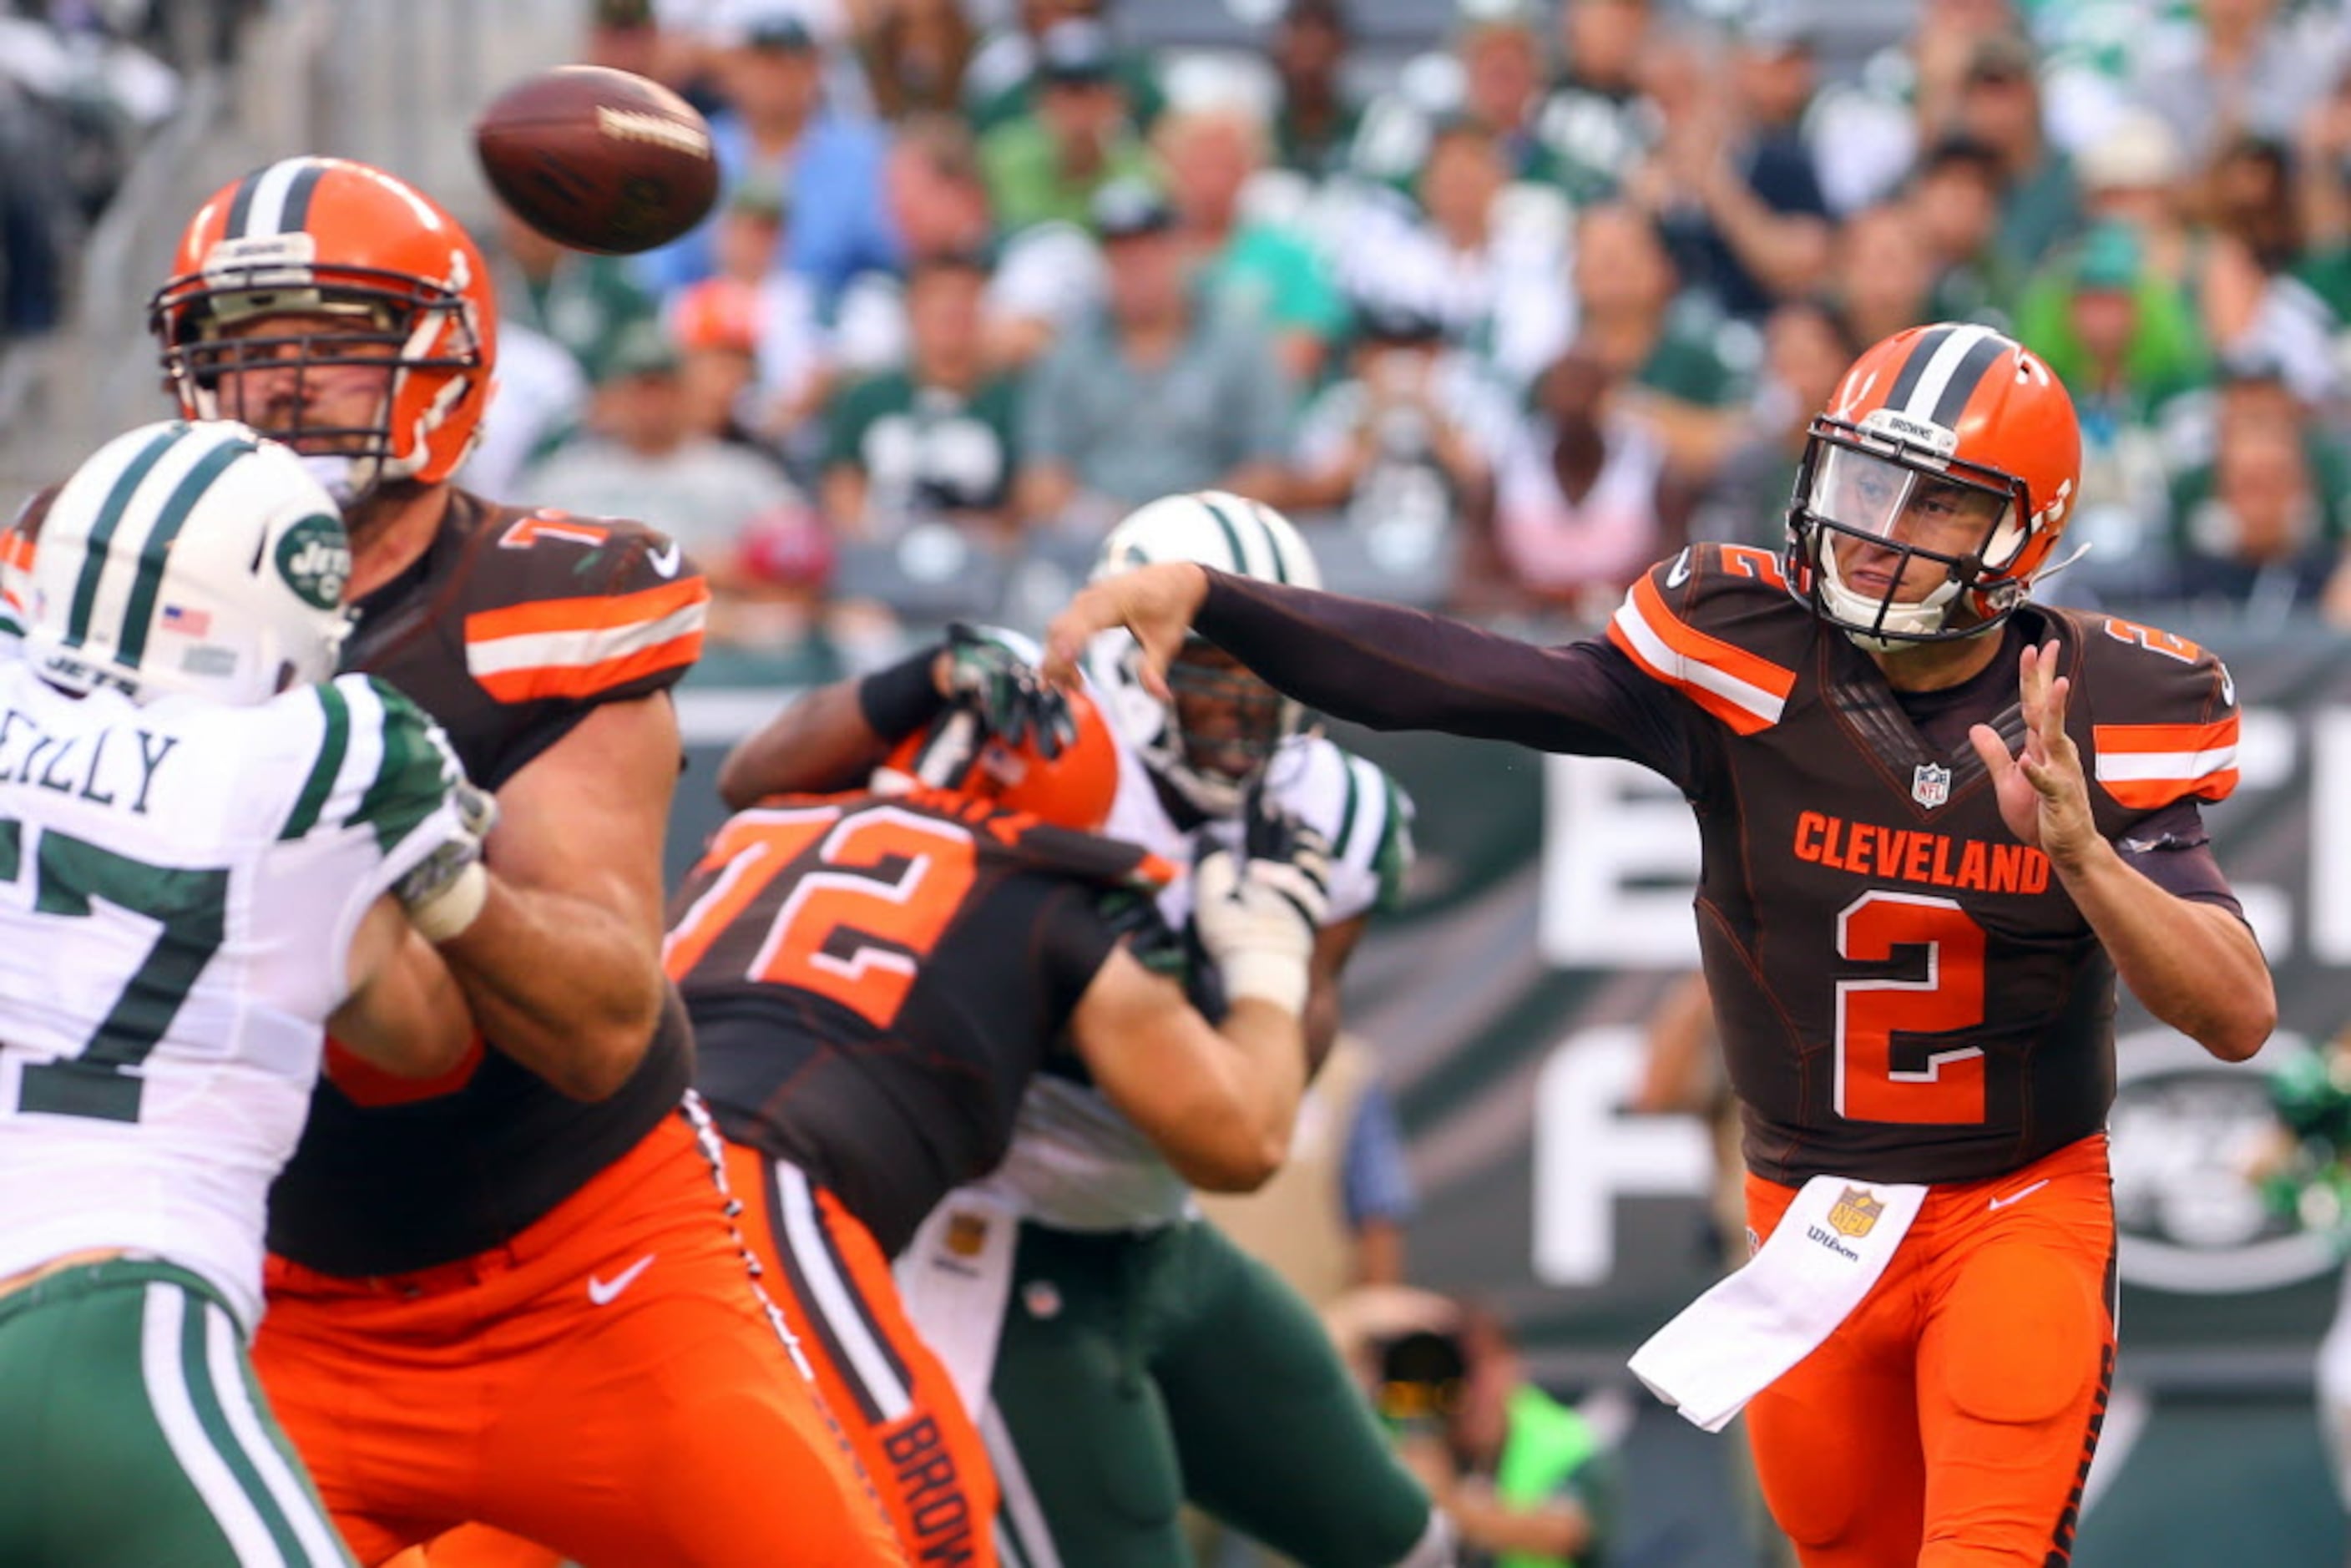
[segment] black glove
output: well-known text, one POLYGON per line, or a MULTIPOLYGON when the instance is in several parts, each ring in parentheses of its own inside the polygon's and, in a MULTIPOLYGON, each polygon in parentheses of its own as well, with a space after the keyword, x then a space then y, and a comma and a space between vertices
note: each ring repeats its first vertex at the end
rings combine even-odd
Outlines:
POLYGON ((1056 758, 1076 737, 1076 721, 1062 693, 1043 680, 1039 672, 1011 649, 961 622, 949 625, 946 646, 950 657, 949 702, 975 715, 986 734, 1016 747, 1027 745, 1047 759, 1056 758))
POLYGON ((1261 786, 1252 790, 1244 806, 1242 854, 1249 878, 1277 890, 1297 908, 1311 928, 1319 928, 1328 915, 1331 850, 1322 834, 1275 803, 1261 786))

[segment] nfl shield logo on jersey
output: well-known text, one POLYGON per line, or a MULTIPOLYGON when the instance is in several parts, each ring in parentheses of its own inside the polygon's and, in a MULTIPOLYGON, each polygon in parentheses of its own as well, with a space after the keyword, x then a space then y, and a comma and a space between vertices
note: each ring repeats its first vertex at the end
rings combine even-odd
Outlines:
POLYGON ((1915 800, 1923 807, 1932 809, 1946 803, 1949 798, 1952 773, 1949 768, 1934 763, 1921 763, 1915 768, 1912 793, 1915 800))

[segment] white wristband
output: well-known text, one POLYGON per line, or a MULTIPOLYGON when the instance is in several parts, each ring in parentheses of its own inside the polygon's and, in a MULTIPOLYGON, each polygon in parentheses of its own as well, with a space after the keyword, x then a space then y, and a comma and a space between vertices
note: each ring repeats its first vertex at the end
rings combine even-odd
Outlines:
POLYGON ((486 901, 489 875, 477 860, 470 863, 444 887, 406 911, 413 925, 427 941, 437 946, 461 936, 478 917, 486 901))
POLYGON ((1302 956, 1259 948, 1238 951, 1220 958, 1219 965, 1228 999, 1251 998, 1271 1003, 1294 1017, 1302 1016, 1311 985, 1308 962, 1302 956))

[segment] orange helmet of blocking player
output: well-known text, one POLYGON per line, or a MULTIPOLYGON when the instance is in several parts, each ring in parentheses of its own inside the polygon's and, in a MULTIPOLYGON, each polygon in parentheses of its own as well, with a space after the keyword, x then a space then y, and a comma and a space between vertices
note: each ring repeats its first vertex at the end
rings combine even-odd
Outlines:
POLYGON ((1792 589, 1819 614, 1867 647, 1884 650, 1975 634, 2001 622, 2028 598, 2033 578, 2046 567, 2075 500, 2080 467, 2080 428, 2068 393, 2040 358, 1991 328, 1948 323, 1905 329, 1867 350, 1848 371, 1825 409, 1813 419, 1789 515, 1788 576, 1792 589), (1942 570, 1920 596, 1920 560, 1942 570))
POLYGON ((312 459, 346 460, 329 486, 346 497, 393 478, 429 483, 448 479, 472 446, 490 391, 497 321, 487 271, 477 246, 444 210, 406 183, 368 165, 336 158, 299 157, 277 162, 220 188, 198 209, 181 236, 171 277, 152 298, 150 321, 169 382, 188 418, 239 417, 312 459), (341 418, 320 411, 318 371, 388 369, 388 382, 371 415, 341 418), (269 392, 256 391, 254 371, 278 371, 269 392), (266 333, 239 329, 266 320, 266 333))
POLYGON ((918 785, 973 796, 1066 829, 1094 833, 1107 821, 1117 789, 1119 765, 1115 745, 1094 702, 1081 691, 1063 694, 1071 720, 1057 751, 1049 757, 1034 737, 1015 744, 981 733, 977 716, 958 706, 946 708, 931 724, 901 740, 874 775, 877 791, 893 792, 918 785))

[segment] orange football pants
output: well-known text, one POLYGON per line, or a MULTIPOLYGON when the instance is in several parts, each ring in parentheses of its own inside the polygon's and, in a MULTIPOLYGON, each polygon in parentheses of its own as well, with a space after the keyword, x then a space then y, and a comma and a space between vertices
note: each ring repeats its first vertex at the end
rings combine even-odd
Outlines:
POLYGON ((731 1142, 725 1145, 726 1180, 746 1204, 744 1236, 762 1265, 764 1281, 811 1364, 820 1391, 871 1477, 910 1562, 995 1568, 992 1529, 998 1494, 985 1448, 944 1366, 904 1314, 888 1260, 862 1223, 791 1165, 731 1142))
MULTIPOLYGON (((2113 1208, 2105 1138, 2098 1134, 1997 1179, 1933 1187, 1883 1277, 1833 1335, 1748 1406, 1747 1419, 1765 1500, 1807 1568, 2047 1566, 2069 1562, 2083 1490, 2108 1398, 2115 1355, 2113 1208)), ((1749 1176, 1749 1224, 1766 1238, 1794 1198, 1795 1189, 1749 1176)))
POLYGON ((752 1275, 721 1178, 716 1135, 672 1116, 569 1198, 500 1248, 414 1275, 354 1280, 325 1276, 278 1258, 269 1260, 267 1311, 254 1355, 271 1401, 360 1562, 372 1564, 470 1520, 523 1535, 591 1568, 732 1568, 784 1563, 866 1567, 904 1562, 877 1500, 752 1275))

